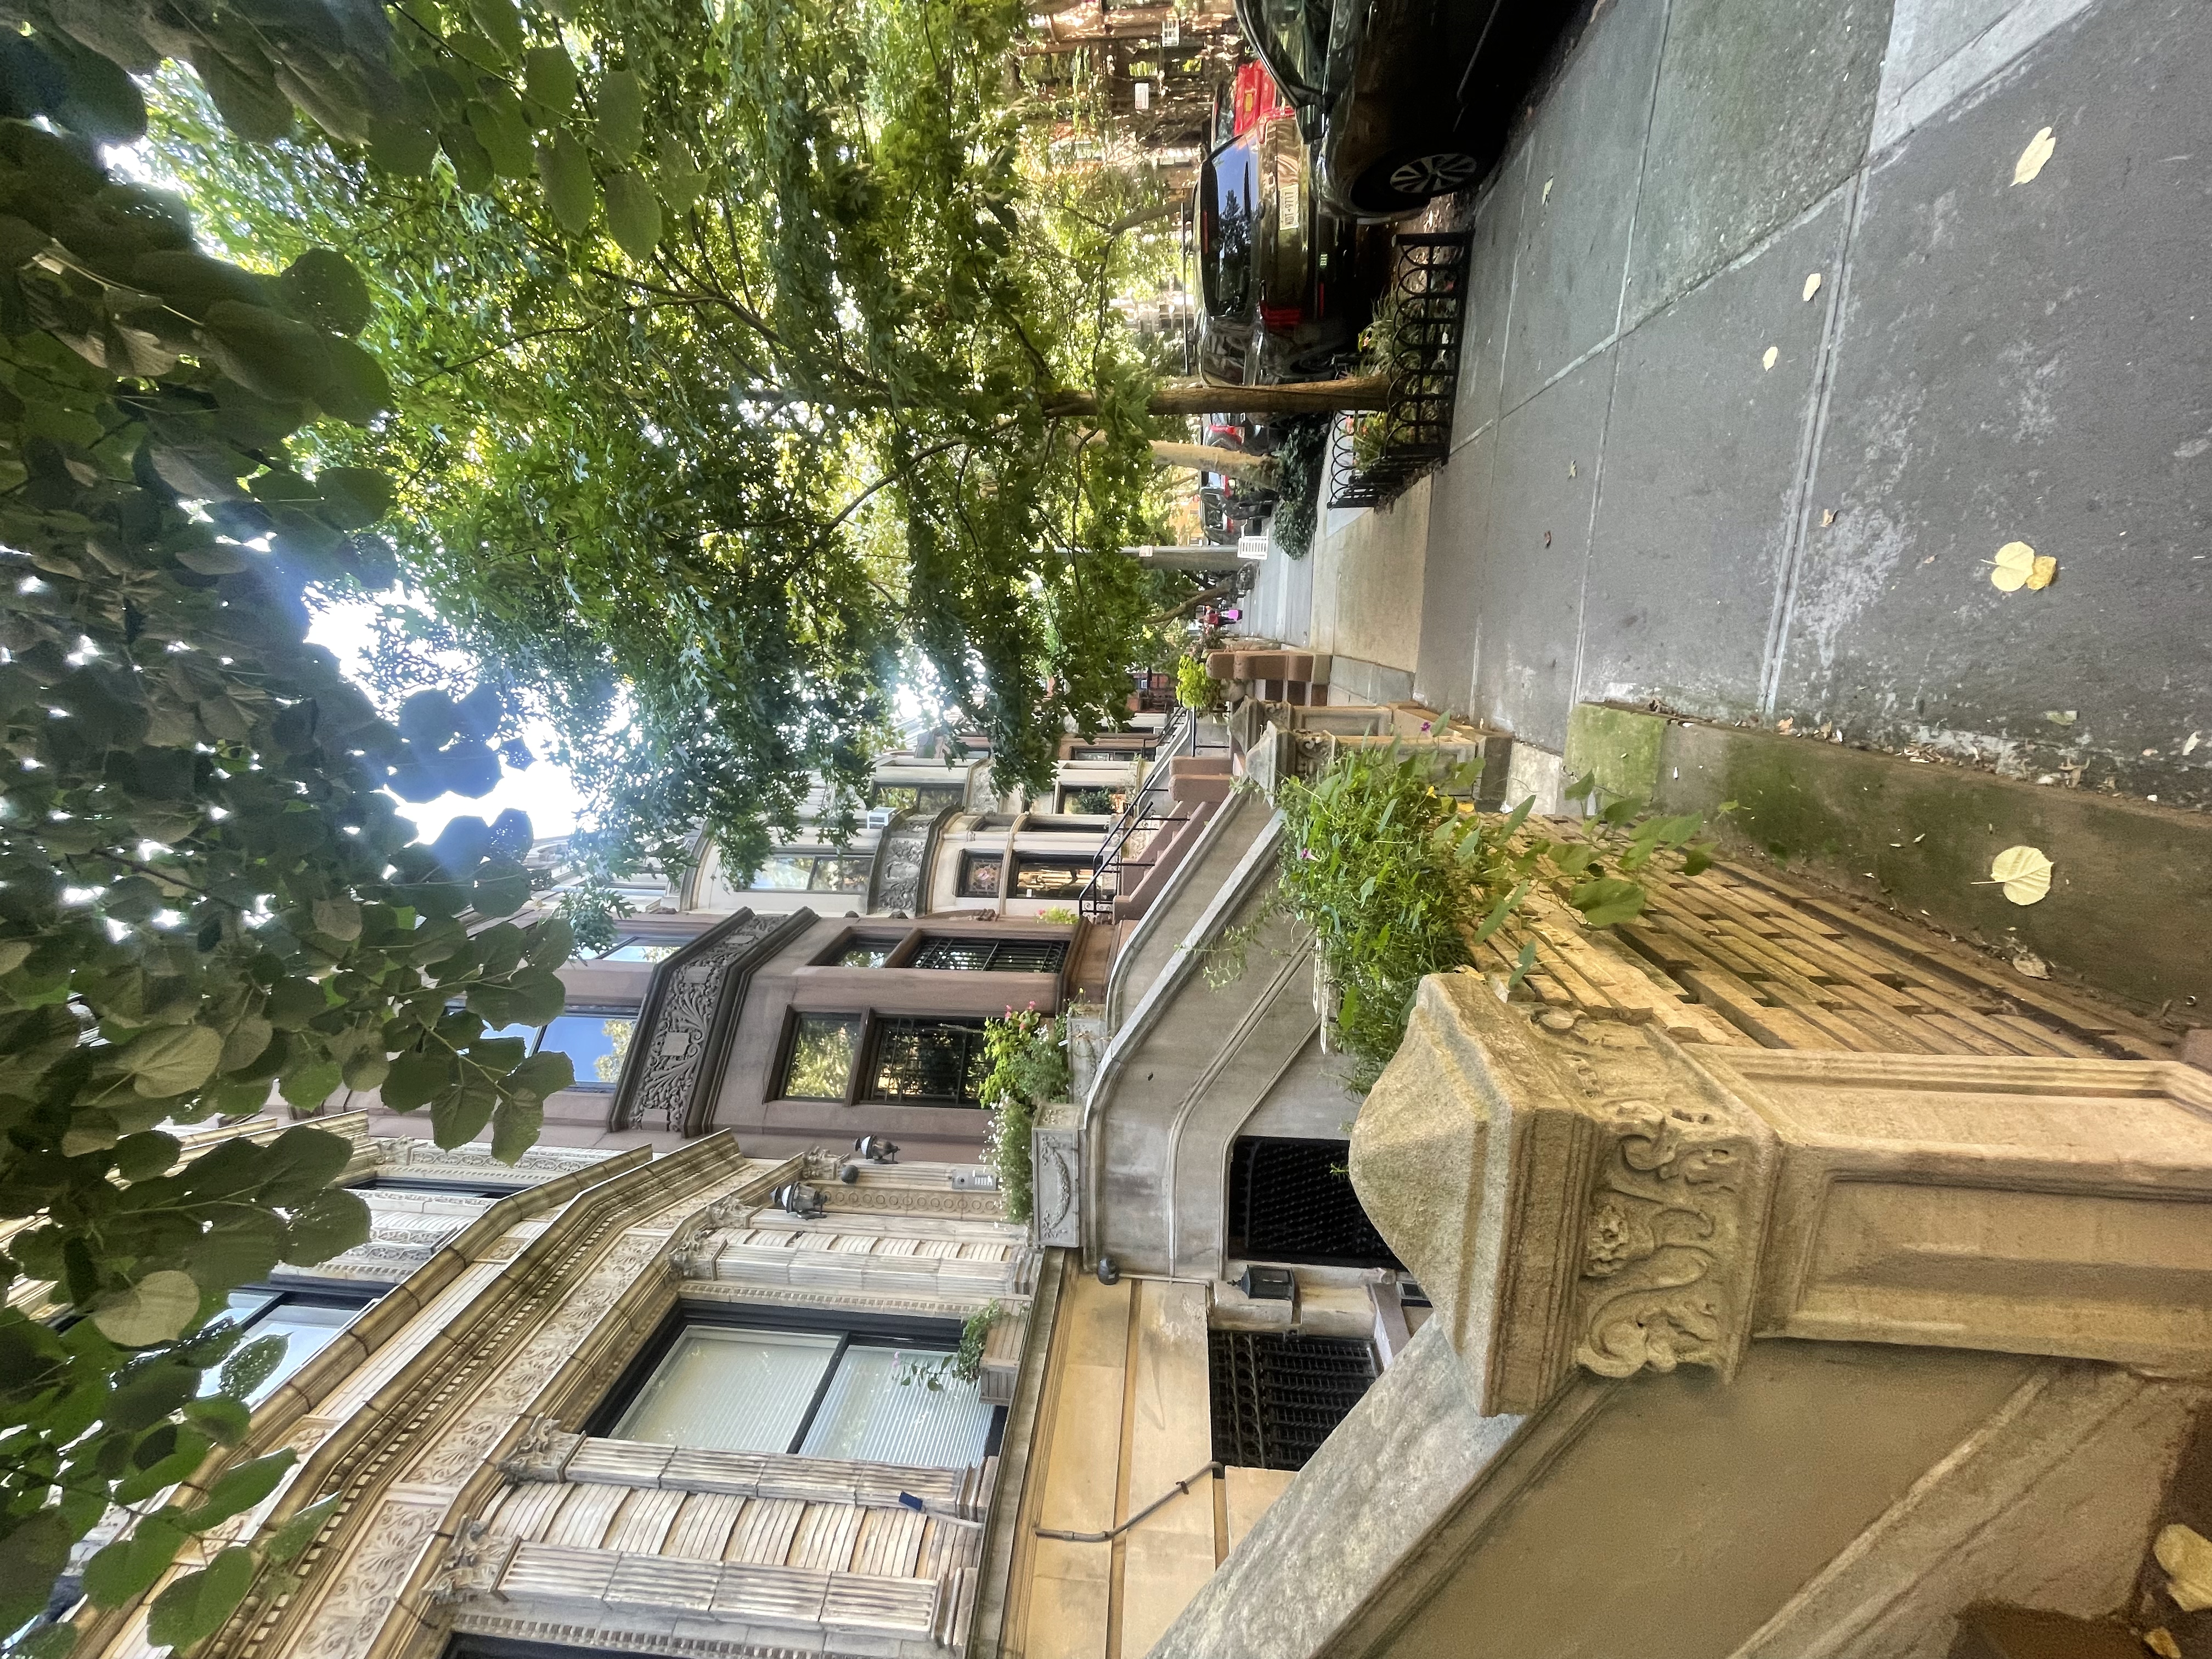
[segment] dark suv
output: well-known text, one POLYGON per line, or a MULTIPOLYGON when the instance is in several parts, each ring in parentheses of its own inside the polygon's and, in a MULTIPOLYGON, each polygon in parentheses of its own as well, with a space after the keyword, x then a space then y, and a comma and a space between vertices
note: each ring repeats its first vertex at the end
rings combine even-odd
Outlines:
POLYGON ((1335 210, 1369 219, 1400 216, 1483 178, 1502 153, 1513 116, 1576 6, 1562 0, 1235 0, 1246 37, 1297 108, 1300 128, 1314 146, 1319 193, 1335 210))
POLYGON ((1205 313, 1200 366, 1208 378, 1249 385, 1328 376, 1356 356, 1358 336, 1371 313, 1372 272, 1381 265, 1371 255, 1363 263, 1362 243, 1374 240, 1355 220, 1321 207, 1313 189, 1308 151, 1293 117, 1277 115, 1262 118, 1208 155, 1195 189, 1196 253, 1205 313))

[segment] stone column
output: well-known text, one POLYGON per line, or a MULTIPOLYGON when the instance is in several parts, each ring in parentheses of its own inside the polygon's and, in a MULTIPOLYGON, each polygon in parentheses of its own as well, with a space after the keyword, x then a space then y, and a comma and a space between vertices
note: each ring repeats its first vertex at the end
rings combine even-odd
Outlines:
POLYGON ((1499 1003, 1480 978, 1462 973, 1424 981, 1404 1045, 1362 1109, 1352 1139, 1351 1172, 1364 1206, 1429 1294, 1489 1413, 1534 1411, 1581 1369, 1611 1377, 1693 1363, 1730 1373, 1754 1336, 1870 1340, 2087 1358, 2192 1374, 2212 1370, 2212 1076, 2172 1062, 1724 1049, 1676 1042, 1655 1026, 1577 1020, 1570 1012, 1499 1003))

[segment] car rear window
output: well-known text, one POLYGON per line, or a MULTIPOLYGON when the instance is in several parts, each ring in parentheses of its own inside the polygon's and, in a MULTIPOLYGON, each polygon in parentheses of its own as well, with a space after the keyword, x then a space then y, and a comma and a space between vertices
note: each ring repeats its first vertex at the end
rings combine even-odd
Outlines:
POLYGON ((1309 0, 1248 0, 1247 11, 1255 27, 1256 49, 1287 90, 1309 91, 1319 88, 1322 78, 1322 53, 1328 33, 1328 7, 1309 0))
POLYGON ((1254 147, 1248 137, 1226 147, 1207 161, 1199 182, 1200 259, 1206 301, 1209 313, 1218 317, 1242 314, 1249 302, 1259 183, 1254 147))

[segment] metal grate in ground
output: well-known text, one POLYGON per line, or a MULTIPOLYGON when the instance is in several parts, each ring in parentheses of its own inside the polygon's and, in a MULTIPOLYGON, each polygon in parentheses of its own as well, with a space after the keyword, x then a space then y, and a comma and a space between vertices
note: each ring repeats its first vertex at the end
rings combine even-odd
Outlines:
POLYGON ((1364 1342, 1288 1333, 1212 1330, 1208 1332, 1213 1456, 1226 1465, 1295 1471, 1301 1468, 1362 1397, 1376 1376, 1371 1349, 1364 1342))

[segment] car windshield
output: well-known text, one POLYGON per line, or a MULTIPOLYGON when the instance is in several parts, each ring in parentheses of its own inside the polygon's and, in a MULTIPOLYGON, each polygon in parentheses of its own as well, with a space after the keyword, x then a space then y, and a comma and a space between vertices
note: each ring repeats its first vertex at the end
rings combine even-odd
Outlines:
POLYGON ((1321 86, 1323 70, 1322 52, 1328 33, 1328 7, 1310 0, 1249 0, 1245 9, 1252 25, 1255 46, 1287 94, 1312 93, 1321 86))
POLYGON ((1200 215, 1200 258, 1206 304, 1209 313, 1217 317, 1239 317, 1248 307, 1251 278, 1253 238, 1257 213, 1258 181, 1255 147, 1247 138, 1227 146, 1208 159, 1198 185, 1200 215))

